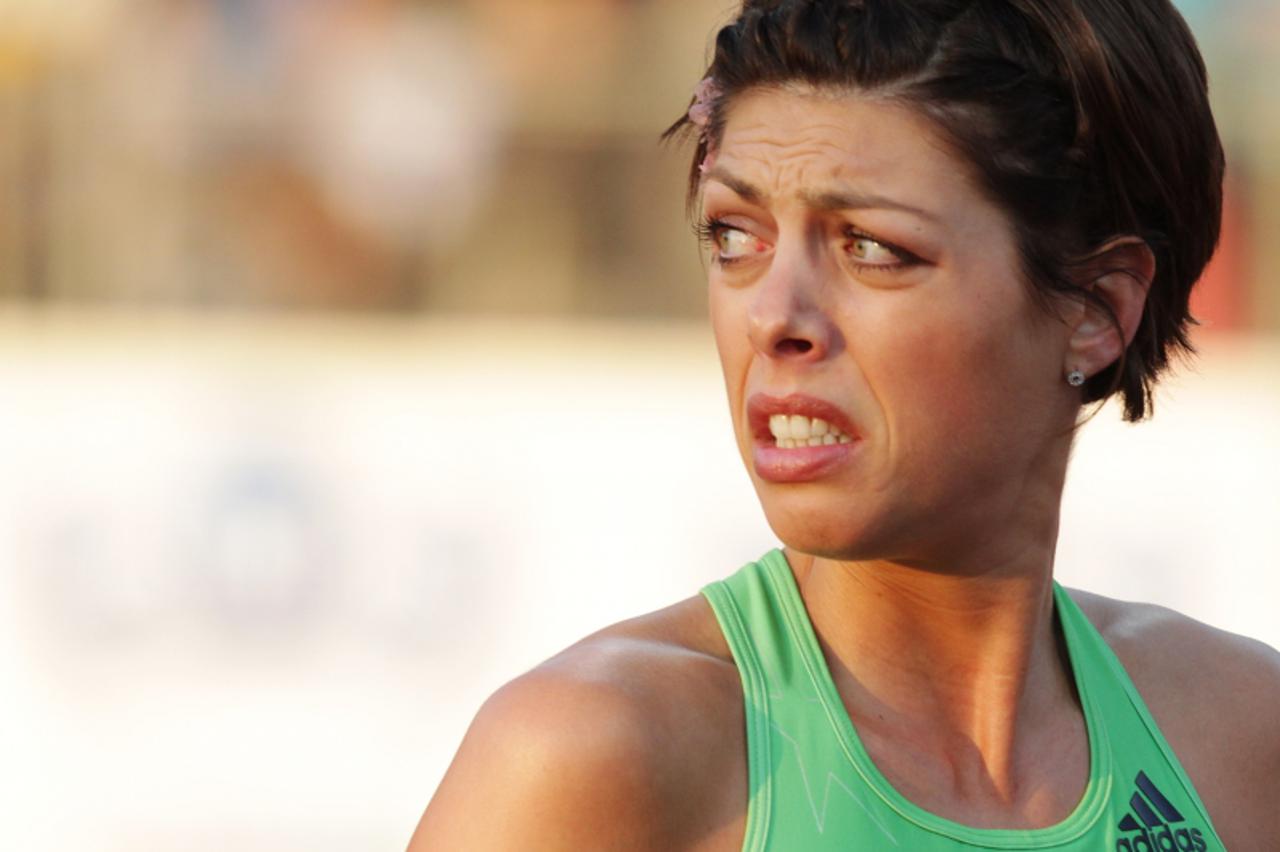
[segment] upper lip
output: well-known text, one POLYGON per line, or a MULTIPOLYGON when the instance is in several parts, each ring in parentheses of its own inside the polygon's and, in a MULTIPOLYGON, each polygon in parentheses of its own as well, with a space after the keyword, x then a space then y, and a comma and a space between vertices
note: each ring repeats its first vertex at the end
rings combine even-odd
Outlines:
POLYGON ((833 404, 822 399, 802 393, 792 393, 785 396, 773 396, 763 393, 756 393, 749 398, 747 407, 748 421, 752 434, 757 440, 768 441, 774 439, 769 427, 770 417, 777 414, 798 414, 813 418, 820 418, 837 427, 844 433, 856 439, 859 433, 850 417, 842 410, 833 404))

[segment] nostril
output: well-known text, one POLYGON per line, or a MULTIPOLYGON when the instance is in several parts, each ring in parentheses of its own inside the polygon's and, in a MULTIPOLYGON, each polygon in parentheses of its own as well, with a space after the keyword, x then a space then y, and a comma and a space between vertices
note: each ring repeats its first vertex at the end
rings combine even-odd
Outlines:
POLYGON ((801 354, 806 353, 813 347, 809 341, 791 338, 781 341, 777 345, 777 350, 781 353, 785 353, 793 351, 797 352, 801 354))

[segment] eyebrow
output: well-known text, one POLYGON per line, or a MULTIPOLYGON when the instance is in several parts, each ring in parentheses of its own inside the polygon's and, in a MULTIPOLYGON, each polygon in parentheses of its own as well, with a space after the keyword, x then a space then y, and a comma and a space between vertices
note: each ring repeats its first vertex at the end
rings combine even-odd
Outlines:
MULTIPOLYGON (((836 189, 817 193, 802 191, 798 196, 810 208, 825 212, 835 212, 847 210, 878 208, 899 210, 913 214, 934 223, 938 223, 938 216, 925 210, 877 194, 844 189, 836 189)), ((714 179, 726 186, 746 201, 761 206, 768 206, 769 197, 767 193, 719 166, 714 166, 705 173, 708 180, 714 179)))

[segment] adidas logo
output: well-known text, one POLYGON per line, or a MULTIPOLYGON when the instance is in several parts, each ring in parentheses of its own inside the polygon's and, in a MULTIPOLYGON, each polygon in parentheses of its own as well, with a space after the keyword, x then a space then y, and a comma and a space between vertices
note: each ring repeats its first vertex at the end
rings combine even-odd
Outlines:
POLYGON ((1135 780, 1137 790, 1130 800, 1131 813, 1127 814, 1118 825, 1119 831, 1131 835, 1117 840, 1116 852, 1205 852, 1207 846, 1200 829, 1173 826, 1186 820, 1171 802, 1161 793, 1144 773, 1140 771, 1135 780))

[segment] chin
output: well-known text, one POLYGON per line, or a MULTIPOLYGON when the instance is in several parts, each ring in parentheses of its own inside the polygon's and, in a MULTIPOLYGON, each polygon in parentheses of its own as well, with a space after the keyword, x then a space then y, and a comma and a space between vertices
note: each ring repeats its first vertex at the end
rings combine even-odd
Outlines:
POLYGON ((845 561, 868 560, 884 553, 882 534, 878 534, 868 519, 848 510, 836 511, 828 500, 786 500, 772 499, 761 502, 770 527, 779 540, 794 550, 822 558, 845 561))

